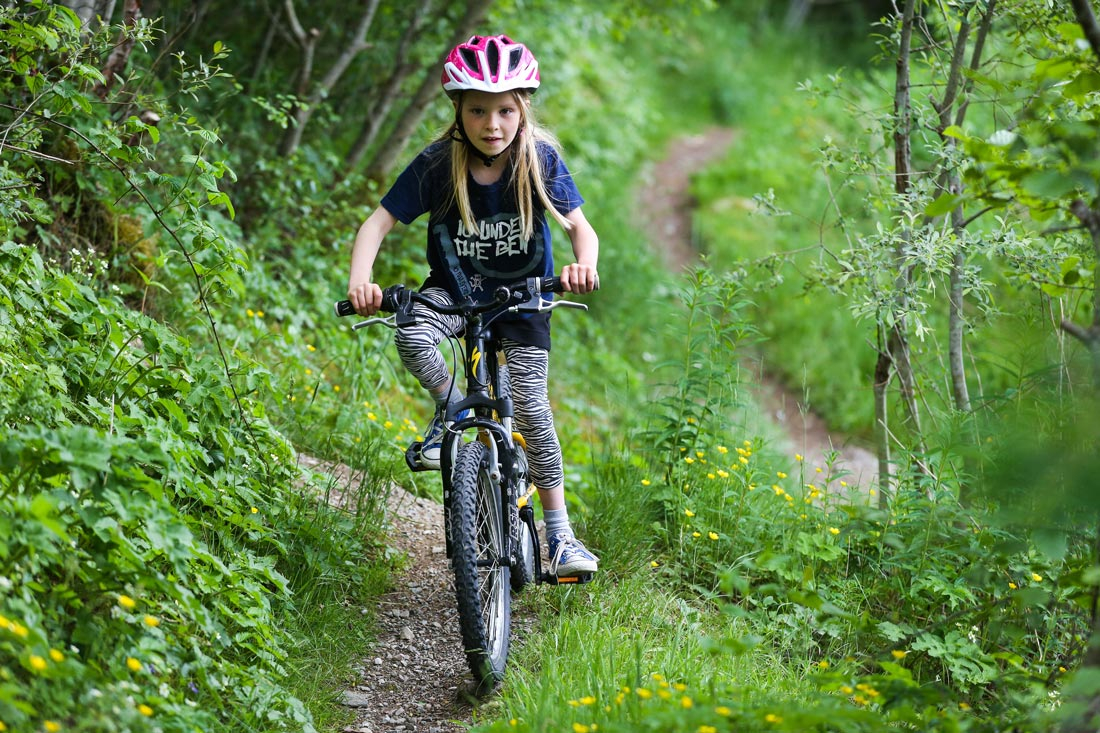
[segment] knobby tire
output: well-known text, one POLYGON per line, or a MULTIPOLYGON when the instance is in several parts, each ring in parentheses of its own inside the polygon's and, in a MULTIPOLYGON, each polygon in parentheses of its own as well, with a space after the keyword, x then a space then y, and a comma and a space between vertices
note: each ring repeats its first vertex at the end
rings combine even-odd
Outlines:
POLYGON ((502 520, 500 493, 489 474, 489 453, 485 445, 475 441, 459 447, 452 475, 450 524, 453 548, 452 559, 460 630, 469 666, 481 692, 488 691, 503 677, 509 648, 510 632, 510 569, 507 564, 508 545, 502 520))

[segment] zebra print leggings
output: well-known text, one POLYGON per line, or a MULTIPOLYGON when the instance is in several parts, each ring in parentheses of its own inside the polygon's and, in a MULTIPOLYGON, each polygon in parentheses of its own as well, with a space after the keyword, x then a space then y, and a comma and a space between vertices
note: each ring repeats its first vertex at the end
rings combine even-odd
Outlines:
MULTIPOLYGON (((516 427, 527 443, 530 476, 533 483, 541 489, 552 489, 564 484, 562 452, 555 428, 547 390, 549 351, 503 338, 502 346, 508 366, 514 406, 516 427)), ((445 337, 455 335, 463 326, 462 318, 437 314, 418 304, 414 304, 414 313, 418 321, 417 325, 395 331, 395 344, 403 366, 428 390, 438 389, 450 379, 450 371, 438 347, 445 337)), ((451 303, 454 299, 442 288, 427 288, 420 294, 438 303, 451 303)))

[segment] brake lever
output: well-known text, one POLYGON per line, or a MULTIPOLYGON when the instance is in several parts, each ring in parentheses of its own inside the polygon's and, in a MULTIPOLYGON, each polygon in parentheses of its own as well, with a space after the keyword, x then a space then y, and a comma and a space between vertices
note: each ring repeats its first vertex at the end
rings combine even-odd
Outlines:
POLYGON ((393 314, 385 317, 374 317, 355 324, 352 327, 353 330, 358 330, 372 325, 379 324, 388 328, 397 329, 396 314, 393 314))
POLYGON ((507 309, 511 312, 524 312, 541 313, 550 311, 556 308, 573 308, 587 311, 588 307, 586 304, 565 300, 544 301, 541 297, 538 297, 507 309))

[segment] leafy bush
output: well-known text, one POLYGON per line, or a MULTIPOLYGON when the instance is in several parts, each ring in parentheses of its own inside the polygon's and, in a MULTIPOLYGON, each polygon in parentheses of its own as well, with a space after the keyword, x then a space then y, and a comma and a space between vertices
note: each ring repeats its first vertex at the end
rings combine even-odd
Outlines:
MULTIPOLYGON (((319 484, 305 481, 291 446, 266 423, 260 402, 235 396, 216 358, 196 352, 166 328, 108 298, 99 298, 73 278, 45 269, 35 251, 9 243, 2 247, 0 351, 4 437, 0 442, 1 488, 7 506, 0 535, 0 615, 0 720, 11 729, 60 724, 69 730, 129 730, 150 716, 162 730, 310 730, 311 714, 286 686, 287 648, 293 643, 299 603, 345 597, 346 589, 364 581, 355 561, 367 529, 318 506, 319 484)), ((267 377, 252 363, 252 379, 259 383, 267 377)))

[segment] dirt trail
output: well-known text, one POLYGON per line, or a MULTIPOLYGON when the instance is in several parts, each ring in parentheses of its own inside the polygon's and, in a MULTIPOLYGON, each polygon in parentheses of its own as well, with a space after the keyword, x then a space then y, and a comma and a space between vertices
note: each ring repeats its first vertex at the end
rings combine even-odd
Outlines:
MULTIPOLYGON (((356 719, 342 730, 346 733, 455 733, 466 730, 473 711, 466 692, 471 678, 462 655, 452 581, 444 552, 442 505, 410 494, 397 486, 391 486, 387 502, 388 546, 407 557, 406 570, 394 579, 394 589, 382 598, 377 609, 378 633, 376 643, 359 665, 357 682, 344 692, 343 703, 353 711, 356 719)), ((342 465, 325 464, 306 456, 299 457, 303 465, 332 475, 337 481, 332 504, 342 506, 346 497, 356 497, 361 476, 342 465)))
MULTIPOLYGON (((441 505, 409 494, 395 485, 389 495, 389 545, 408 557, 407 570, 394 580, 394 590, 382 598, 378 611, 379 637, 362 661, 356 683, 344 693, 344 704, 354 711, 355 720, 344 729, 345 733, 456 733, 466 730, 474 713, 468 692, 471 681, 461 650, 452 580, 445 556, 441 505)), ((717 128, 675 142, 661 161, 645 174, 638 192, 638 209, 658 236, 669 267, 680 271, 699 257, 692 246, 690 176, 724 154, 736 135, 729 129, 717 128)), ((835 446, 842 453, 839 468, 850 471, 849 483, 869 481, 877 469, 873 455, 830 434, 819 417, 805 409, 798 397, 767 377, 759 378, 757 399, 773 420, 784 426, 793 450, 804 454, 809 473, 825 464, 825 453, 835 446)), ((321 464, 303 455, 303 463, 333 475, 346 487, 347 496, 355 496, 359 478, 345 466, 321 464)), ((522 620, 514 619, 514 634, 522 635, 522 620)))
MULTIPOLYGON (((643 184, 639 191, 639 212, 647 224, 646 230, 653 233, 669 267, 680 271, 696 263, 700 257, 693 244, 692 216, 695 203, 690 194, 691 176, 722 157, 736 138, 736 131, 716 126, 697 135, 674 140, 665 153, 643 177, 643 184)), ((870 486, 877 475, 877 460, 873 453, 851 442, 844 436, 830 431, 823 420, 794 392, 766 373, 756 374, 756 401, 768 414, 768 418, 782 427, 790 443, 791 451, 804 457, 807 477, 830 471, 827 458, 834 449, 839 454, 831 469, 831 474, 845 473, 844 480, 851 485, 870 486)))

